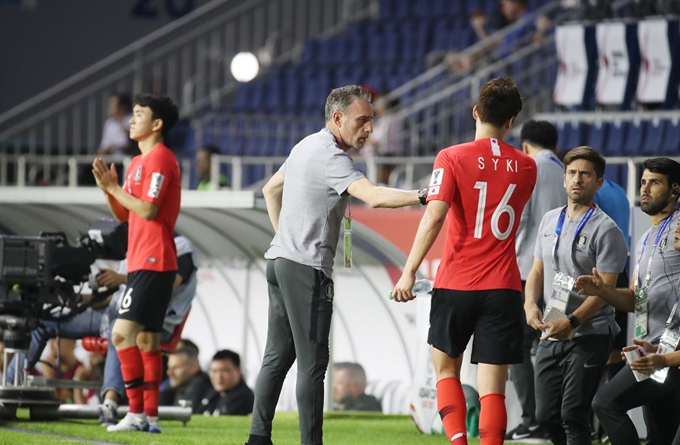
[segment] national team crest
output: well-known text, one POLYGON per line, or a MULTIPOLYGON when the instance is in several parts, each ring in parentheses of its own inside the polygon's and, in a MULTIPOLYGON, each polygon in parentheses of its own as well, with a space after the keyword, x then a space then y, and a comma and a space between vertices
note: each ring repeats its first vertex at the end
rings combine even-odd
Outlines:
POLYGON ((134 183, 138 184, 141 182, 142 176, 142 165, 138 166, 135 172, 133 180, 134 180, 134 183))
POLYGON ((582 249, 586 246, 588 241, 588 237, 586 235, 582 234, 578 237, 576 245, 578 249, 582 249))

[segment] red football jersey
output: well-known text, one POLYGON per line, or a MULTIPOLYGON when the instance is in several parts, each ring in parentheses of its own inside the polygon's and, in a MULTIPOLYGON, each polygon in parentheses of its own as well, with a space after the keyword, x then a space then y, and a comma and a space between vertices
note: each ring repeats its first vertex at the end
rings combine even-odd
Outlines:
POLYGON ((515 148, 497 139, 482 139, 450 147, 440 151, 436 158, 429 188, 427 201, 440 200, 449 204, 446 239, 434 286, 438 288, 467 291, 502 289, 513 289, 521 291, 521 280, 515 253, 515 237, 523 209, 536 184, 537 168, 534 160, 515 148))
POLYGON ((174 230, 180 207, 181 195, 180 170, 175 156, 162 142, 145 155, 139 155, 133 158, 129 165, 124 187, 125 191, 135 197, 160 206, 154 220, 147 221, 130 210, 129 214, 128 253, 128 273, 140 270, 163 272, 177 270, 177 259, 174 238, 174 230))

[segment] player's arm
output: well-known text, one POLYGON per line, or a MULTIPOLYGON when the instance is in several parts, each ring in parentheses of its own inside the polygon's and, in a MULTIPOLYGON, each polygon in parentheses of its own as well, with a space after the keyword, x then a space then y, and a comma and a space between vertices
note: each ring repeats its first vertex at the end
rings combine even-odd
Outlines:
POLYGON ((283 188, 285 176, 279 171, 272 176, 262 189, 269 217, 275 231, 278 231, 278 225, 282 204, 283 188))
POLYGON ((112 214, 117 221, 122 222, 129 220, 129 211, 118 202, 113 196, 107 193, 105 195, 107 199, 107 203, 110 210, 112 214))
POLYGON ((415 279, 415 275, 423 260, 435 241, 442 227, 449 209, 449 204, 444 201, 436 200, 431 200, 428 204, 420 223, 402 275, 395 287, 392 293, 394 301, 403 302, 411 300, 414 298, 411 292, 415 279))
POLYGON ((544 273, 544 263, 543 258, 535 257, 525 285, 525 299, 524 308, 526 316, 526 321, 528 325, 535 329, 539 330, 542 323, 542 312, 537 304, 543 297, 544 273))
POLYGON ((375 186, 371 181, 366 178, 362 178, 355 181, 348 187, 347 192, 354 197, 359 199, 374 208, 397 208, 414 205, 420 203, 419 190, 403 190, 392 188, 375 186))
POLYGON ((114 163, 109 169, 101 158, 96 158, 94 162, 92 171, 98 185, 103 191, 107 193, 107 201, 114 216, 120 221, 127 220, 129 215, 124 211, 132 211, 142 218, 148 221, 152 220, 156 215, 158 211, 158 205, 150 202, 144 201, 126 193, 118 184, 118 178, 114 163), (116 205, 111 201, 116 200, 116 205), (120 205, 124 209, 119 209, 120 205))
POLYGON ((107 193, 113 197, 119 204, 129 211, 132 211, 140 217, 147 221, 151 221, 156 217, 159 207, 157 204, 140 199, 133 196, 124 191, 121 187, 116 184, 114 188, 113 186, 107 193))
POLYGON ((597 296, 617 309, 629 312, 634 312, 635 308, 635 303, 634 284, 629 288, 617 288, 612 284, 604 280, 604 273, 600 274, 595 267, 593 270, 593 275, 586 275, 578 277, 575 283, 575 287, 581 295, 597 296))

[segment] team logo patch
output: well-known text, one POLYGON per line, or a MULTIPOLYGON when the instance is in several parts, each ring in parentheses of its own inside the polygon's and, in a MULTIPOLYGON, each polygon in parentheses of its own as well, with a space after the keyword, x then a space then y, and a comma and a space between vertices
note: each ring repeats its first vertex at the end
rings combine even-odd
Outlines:
POLYGON ((433 170, 431 178, 430 186, 437 186, 442 184, 444 170, 443 168, 440 168, 433 170))
POLYGON ((160 173, 154 172, 152 175, 151 181, 149 189, 147 196, 154 199, 158 198, 163 185, 164 180, 164 176, 160 173))
POLYGON ((668 238, 667 237, 662 240, 661 241, 659 247, 660 251, 662 251, 662 252, 666 250, 668 242, 668 238))
POLYGON ((583 249, 586 245, 588 241, 588 237, 586 235, 582 234, 578 237, 577 241, 577 245, 576 243, 578 249, 583 249))
POLYGON ((428 196, 437 195, 438 195, 440 190, 440 186, 433 186, 428 189, 428 196))
POLYGON ((325 298, 328 303, 332 303, 334 298, 334 285, 332 282, 327 285, 325 298))
POLYGON ((134 183, 139 184, 142 178, 142 166, 138 166, 135 172, 133 180, 134 180, 134 183))

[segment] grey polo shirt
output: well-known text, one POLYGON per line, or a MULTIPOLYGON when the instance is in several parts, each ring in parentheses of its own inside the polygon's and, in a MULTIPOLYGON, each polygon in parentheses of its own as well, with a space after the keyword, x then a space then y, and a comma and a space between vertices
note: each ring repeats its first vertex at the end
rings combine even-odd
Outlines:
POLYGON ((278 229, 265 256, 268 259, 285 258, 295 262, 322 270, 326 276, 331 277, 343 217, 349 198, 347 188, 354 182, 366 176, 355 168, 352 158, 338 146, 334 137, 328 130, 322 130, 305 138, 296 145, 279 171, 284 177, 282 205, 279 220, 278 229))
MULTIPOLYGON (((574 243, 574 234, 584 215, 574 219, 565 218, 556 254, 556 269, 575 278, 581 275, 590 275, 594 266, 602 273, 619 273, 623 271, 628 254, 624 237, 621 231, 609 216, 598 207, 580 233, 578 238, 574 243), (574 252, 572 261, 572 244, 574 252)), ((543 297, 547 305, 550 298, 555 274, 552 265, 552 248, 555 230, 562 208, 557 208, 547 213, 540 222, 534 255, 544 261, 544 282, 543 297)), ((607 304, 591 318, 582 322, 575 332, 575 336, 612 333, 617 334, 620 330, 614 319, 614 308, 607 304)), ((587 297, 572 290, 567 306, 567 313, 571 313, 581 305, 587 297)))
POLYGON ((534 159, 537 166, 537 181, 533 192, 522 213, 516 238, 516 254, 522 280, 526 281, 534 260, 534 253, 539 224, 544 215, 551 210, 558 207, 562 207, 567 204, 567 197, 563 182, 564 169, 563 165, 555 155, 549 150, 542 150, 534 159))
MULTIPOLYGON (((680 212, 676 212, 672 220, 662 234, 655 254, 651 264, 651 275, 648 290, 648 334, 641 339, 654 344, 658 343, 665 328, 665 324, 674 304, 679 291, 680 269, 680 253, 673 248, 674 240, 674 234, 678 224, 678 216, 680 212)), ((638 241, 636 246, 635 255, 631 260, 631 268, 635 267, 634 261, 638 260, 643 243, 648 233, 649 236, 640 262, 639 283, 643 284, 648 268, 650 254, 657 235, 663 224, 662 220, 645 232, 638 241)), ((680 325, 680 314, 676 314, 670 328, 677 329, 680 325)))

